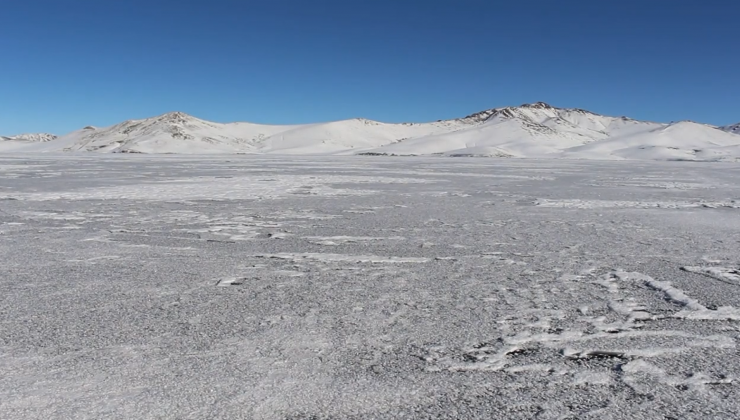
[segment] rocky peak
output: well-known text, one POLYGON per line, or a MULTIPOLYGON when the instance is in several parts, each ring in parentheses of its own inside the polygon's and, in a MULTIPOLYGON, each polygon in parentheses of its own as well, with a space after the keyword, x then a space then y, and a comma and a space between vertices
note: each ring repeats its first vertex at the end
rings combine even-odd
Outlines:
POLYGON ((514 118, 518 116, 521 116, 519 112, 523 109, 538 110, 555 110, 560 109, 543 102, 537 102, 533 103, 529 103, 518 106, 510 106, 490 109, 469 115, 460 120, 471 123, 479 123, 484 122, 492 118, 497 116, 505 118, 514 118))
POLYGON ((556 108, 544 102, 534 102, 536 103, 527 104, 523 104, 518 107, 520 108, 541 109, 556 109, 556 108))
POLYGON ((178 124, 178 123, 182 124, 193 120, 191 116, 182 112, 177 111, 175 112, 170 112, 162 115, 156 119, 158 123, 159 122, 178 124))
POLYGON ((740 134, 740 123, 737 123, 737 124, 721 127, 720 128, 721 130, 732 133, 736 134, 740 134))

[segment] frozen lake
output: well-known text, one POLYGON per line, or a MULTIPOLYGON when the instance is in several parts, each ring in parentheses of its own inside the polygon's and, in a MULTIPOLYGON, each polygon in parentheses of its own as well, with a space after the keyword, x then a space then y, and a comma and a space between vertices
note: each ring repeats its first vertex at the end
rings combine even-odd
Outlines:
POLYGON ((6 155, 0 163, 0 419, 147 419, 151 418, 310 419, 623 419, 734 419, 740 411, 740 353, 740 165, 680 162, 620 162, 438 158, 346 157, 194 157, 119 155, 6 155))

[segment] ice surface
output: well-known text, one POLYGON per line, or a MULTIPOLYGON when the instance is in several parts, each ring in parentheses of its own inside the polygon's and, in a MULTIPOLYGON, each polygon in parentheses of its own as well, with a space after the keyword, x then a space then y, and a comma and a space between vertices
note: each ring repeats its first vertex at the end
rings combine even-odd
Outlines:
POLYGON ((0 157, 0 419, 200 418, 261 419, 622 419, 626 418, 735 419, 740 411, 739 359, 740 313, 740 168, 729 163, 412 158, 243 156, 192 156, 8 154, 0 157))

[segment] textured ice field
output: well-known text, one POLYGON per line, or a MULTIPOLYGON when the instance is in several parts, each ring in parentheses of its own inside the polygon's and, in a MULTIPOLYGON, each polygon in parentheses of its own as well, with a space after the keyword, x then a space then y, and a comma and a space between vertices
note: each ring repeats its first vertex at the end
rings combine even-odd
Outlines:
POLYGON ((740 411, 740 166, 734 164, 365 157, 318 158, 16 155, 0 159, 0 419, 532 419, 735 419, 740 411))

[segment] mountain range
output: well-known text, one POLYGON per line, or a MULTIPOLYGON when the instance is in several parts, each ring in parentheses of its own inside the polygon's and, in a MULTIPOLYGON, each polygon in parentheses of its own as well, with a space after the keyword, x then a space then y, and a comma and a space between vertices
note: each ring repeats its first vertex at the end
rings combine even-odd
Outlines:
POLYGON ((54 140, 58 137, 52 134, 44 133, 28 133, 12 136, 0 136, 0 141, 5 141, 28 142, 46 142, 54 140))
POLYGON ((688 121, 667 124, 601 115, 581 109, 557 108, 541 102, 517 106, 490 109, 461 118, 424 123, 384 123, 361 118, 323 123, 296 125, 264 125, 240 122, 224 124, 206 121, 180 112, 174 112, 147 119, 126 121, 106 128, 87 127, 59 137, 49 134, 30 134, 0 138, 0 152, 96 152, 100 153, 253 154, 295 154, 314 155, 337 154, 483 156, 525 158, 619 159, 740 161, 740 124, 721 128, 688 121))

